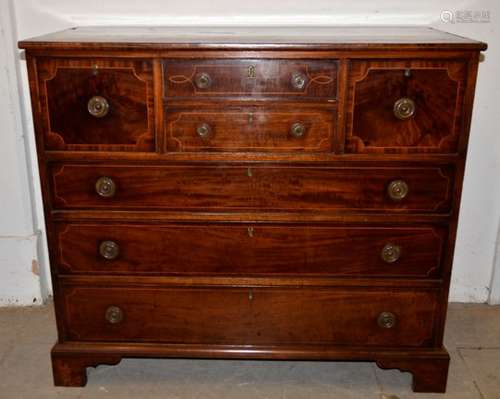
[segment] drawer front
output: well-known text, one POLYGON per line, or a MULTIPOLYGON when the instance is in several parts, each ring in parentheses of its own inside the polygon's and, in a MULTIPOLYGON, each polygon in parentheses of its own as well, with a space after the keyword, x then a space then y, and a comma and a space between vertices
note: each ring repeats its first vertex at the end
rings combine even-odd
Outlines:
POLYGON ((445 168, 367 168, 255 166, 201 164, 197 166, 163 166, 125 165, 121 166, 54 164, 52 172, 53 206, 60 209, 84 208, 123 209, 220 210, 312 210, 325 211, 344 210, 403 212, 448 212, 450 205, 452 170, 445 168))
POLYGON ((467 64, 463 62, 419 61, 353 61, 351 69, 351 86, 349 92, 347 127, 347 150, 351 152, 440 152, 445 153, 456 152, 462 125, 467 64))
POLYGON ((240 59, 227 60, 223 59, 212 59, 214 60, 164 61, 165 89, 164 93, 167 98, 191 97, 244 96, 272 96, 324 98, 335 99, 337 94, 337 61, 307 60, 240 59))
POLYGON ((298 275, 379 277, 383 276, 426 277, 435 276, 439 273, 442 252, 447 229, 430 227, 401 228, 268 225, 226 225, 222 224, 200 225, 182 225, 58 224, 56 230, 59 250, 57 261, 60 273, 128 274, 229 275, 298 275))
POLYGON ((154 118, 152 65, 151 61, 107 60, 93 60, 51 59, 40 63, 39 72, 42 89, 42 105, 45 109, 45 148, 52 150, 150 151, 154 151, 154 118))
POLYGON ((274 344, 323 344, 373 346, 404 346, 408 347, 427 346, 432 345, 437 299, 437 291, 404 291, 368 288, 346 290, 291 288, 144 288, 74 286, 64 288, 62 293, 65 307, 67 339, 86 341, 142 341, 189 344, 263 345, 274 344))
POLYGON ((331 110, 286 109, 270 110, 252 107, 245 107, 236 109, 179 110, 167 112, 167 118, 165 131, 167 147, 166 151, 302 151, 331 152, 334 135, 335 112, 331 110))

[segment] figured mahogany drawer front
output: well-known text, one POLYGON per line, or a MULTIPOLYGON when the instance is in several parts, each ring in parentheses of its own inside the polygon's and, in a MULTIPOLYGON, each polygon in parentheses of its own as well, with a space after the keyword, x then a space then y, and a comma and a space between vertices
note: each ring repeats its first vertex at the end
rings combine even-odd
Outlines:
POLYGON ((52 59, 40 63, 39 70, 43 94, 46 98, 42 105, 45 109, 45 145, 47 149, 56 150, 154 151, 154 118, 152 65, 151 61, 107 60, 92 60, 52 59))
POLYGON ((324 98, 335 99, 337 95, 337 61, 309 60, 250 59, 214 59, 212 60, 198 60, 180 61, 168 60, 164 62, 165 96, 169 98, 190 97, 245 96, 300 97, 305 98, 324 98))
POLYGON ((347 150, 353 152, 440 152, 447 153, 457 151, 458 138, 461 131, 467 62, 417 61, 353 61, 351 69, 350 108, 347 130, 347 150))
POLYGON ((52 164, 53 207, 60 209, 92 208, 149 210, 154 209, 187 210, 262 210, 375 211, 398 212, 449 212, 452 188, 452 170, 445 167, 411 168, 399 168, 355 167, 350 168, 307 166, 266 166, 257 164, 239 165, 204 164, 185 166, 175 165, 165 166, 125 165, 109 166, 97 164, 52 164))
POLYGON ((200 110, 187 109, 167 112, 167 118, 165 131, 167 147, 166 151, 306 151, 327 152, 331 151, 334 137, 335 115, 334 110, 301 109, 296 107, 271 110, 263 107, 243 107, 239 108, 206 109, 200 110))
POLYGON ((216 224, 204 225, 58 224, 56 229, 59 249, 57 262, 61 273, 114 274, 118 273, 149 274, 212 275, 300 275, 371 276, 409 276, 424 277, 435 276, 439 270, 446 229, 430 227, 411 228, 306 226, 272 225, 255 225, 251 224, 233 225, 216 224))
POLYGON ((435 291, 402 291, 387 288, 339 289, 303 288, 230 288, 226 287, 208 288, 148 288, 67 286, 62 289, 62 298, 64 302, 67 339, 86 341, 142 341, 176 343, 233 344, 237 345, 252 344, 349 344, 367 346, 379 345, 396 346, 429 346, 432 342, 437 296, 435 291))

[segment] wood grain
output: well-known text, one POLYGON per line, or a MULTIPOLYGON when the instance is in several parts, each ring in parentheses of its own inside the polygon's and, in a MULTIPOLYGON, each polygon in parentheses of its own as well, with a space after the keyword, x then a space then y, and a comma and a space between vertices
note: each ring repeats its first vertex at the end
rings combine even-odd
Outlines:
POLYGON ((204 225, 190 225, 78 224, 57 224, 59 254, 58 263, 61 273, 86 273, 94 275, 137 274, 218 275, 228 276, 235 275, 250 276, 254 275, 341 276, 379 277, 383 276, 438 277, 446 230, 429 227, 414 228, 354 227, 304 226, 246 224, 239 225, 210 224, 204 225), (103 258, 99 253, 99 244, 111 240, 119 246, 119 256, 111 260, 103 258), (381 256, 381 251, 387 243, 401 247, 401 257, 393 263, 386 263, 381 256))
POLYGON ((479 54, 486 44, 427 28, 307 28, 303 28, 88 27, 75 28, 18 43, 26 52, 54 291, 58 340, 51 354, 55 385, 80 387, 86 383, 86 367, 114 363, 128 357, 187 357, 251 359, 354 360, 374 361, 383 368, 396 368, 413 373, 415 391, 445 391, 449 357, 442 343, 479 54), (110 101, 110 114, 98 120, 87 115, 87 99, 97 94, 110 101), (396 120, 392 110, 395 100, 404 96, 416 102, 416 113, 408 120, 396 120), (117 191, 113 198, 102 198, 95 191, 96 180, 104 175, 115 180, 117 191), (389 182, 405 179, 410 191, 402 201, 394 201, 386 194, 389 182), (97 249, 103 240, 115 240, 121 251, 115 260, 102 260, 97 249), (390 264, 382 262, 380 251, 387 242, 401 247, 401 258, 390 264), (124 312, 123 323, 109 324, 103 315, 109 306, 120 306, 124 312), (393 312, 397 317, 395 328, 381 329, 376 322, 380 312, 393 312), (306 135, 297 139, 289 136, 289 125, 297 121, 306 124, 306 135), (199 123, 210 123, 212 134, 202 140, 194 134, 199 123), (204 89, 196 86, 196 74, 209 73, 211 83, 204 89), (306 79, 303 87, 293 87, 292 78, 299 72, 306 79))
POLYGON ((145 166, 122 165, 118 166, 65 164, 52 166, 53 192, 53 206, 59 209, 99 208, 104 209, 133 209, 222 210, 258 210, 265 211, 306 210, 410 212, 448 212, 451 202, 452 170, 445 168, 355 168, 276 166, 250 165, 246 166, 236 165, 145 166), (396 178, 406 180, 410 190, 408 196, 401 201, 392 201, 387 194, 387 185, 396 178), (116 195, 111 198, 103 198, 95 193, 95 182, 102 176, 110 177, 117 185, 116 195))

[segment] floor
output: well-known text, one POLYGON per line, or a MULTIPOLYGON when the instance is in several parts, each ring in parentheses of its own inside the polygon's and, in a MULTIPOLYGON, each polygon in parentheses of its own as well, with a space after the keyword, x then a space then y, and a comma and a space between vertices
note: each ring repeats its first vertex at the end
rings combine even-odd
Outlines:
POLYGON ((298 399, 302 398, 313 399, 333 398, 337 399, 405 399, 409 398, 500 399, 500 306, 451 304, 449 312, 446 334, 446 345, 452 357, 447 394, 413 394, 410 389, 411 379, 409 374, 393 370, 380 370, 371 363, 228 361, 216 360, 124 360, 116 367, 103 366, 88 369, 89 381, 85 388, 55 388, 52 384, 49 351, 55 340, 55 330, 52 306, 25 308, 0 308, 0 399, 36 399, 55 398, 98 399, 102 398, 223 399, 265 399, 298 399))

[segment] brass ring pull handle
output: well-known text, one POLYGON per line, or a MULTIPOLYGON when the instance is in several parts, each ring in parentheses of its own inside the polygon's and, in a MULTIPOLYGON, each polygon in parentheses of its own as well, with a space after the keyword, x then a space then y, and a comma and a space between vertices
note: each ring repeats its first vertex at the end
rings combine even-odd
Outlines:
POLYGON ((206 89, 210 87, 212 83, 212 79, 208 73, 202 72, 203 73, 198 73, 195 77, 195 82, 196 86, 200 89, 206 89))
POLYGON ((304 88, 306 84, 307 79, 305 75, 302 73, 296 73, 292 75, 291 83, 294 88, 299 90, 304 88))
POLYGON ((298 138, 299 138, 303 137, 306 131, 305 125, 299 122, 298 122, 296 123, 295 123, 291 126, 290 133, 293 137, 298 138))
POLYGON ((202 123, 197 126, 196 131, 197 134, 200 138, 205 139, 209 137, 211 133, 211 128, 209 124, 205 123, 202 123))
POLYGON ((381 312, 378 317, 377 322, 378 326, 385 329, 390 329, 396 326, 396 315, 390 312, 381 312))
POLYGON ((117 243, 113 241, 108 240, 100 243, 99 248, 99 252, 101 256, 105 259, 110 260, 116 259, 118 256, 120 251, 119 246, 117 243))
POLYGON ((408 194, 409 190, 409 186, 408 185, 404 180, 393 180, 395 181, 391 181, 387 187, 387 193, 390 198, 395 201, 400 201, 404 199, 408 194))
POLYGON ((105 314, 105 318, 109 323, 113 324, 117 324, 123 321, 124 315, 124 313, 122 309, 116 306, 111 306, 106 309, 105 314))
POLYGON ((393 110, 395 117, 401 120, 405 120, 411 118, 415 113, 415 103, 412 99, 405 97, 399 99, 394 103, 393 110))
POLYGON ((383 248, 381 252, 381 257, 384 262, 389 263, 393 263, 400 259, 401 253, 401 247, 397 245, 389 243, 383 247, 383 248))
POLYGON ((97 118, 101 118, 107 115, 109 111, 109 104, 108 102, 104 97, 100 96, 94 96, 88 101, 87 105, 87 109, 90 115, 91 115, 97 118))
POLYGON ((102 176, 96 181, 95 185, 95 189, 98 195, 105 198, 109 198, 114 196, 116 192, 116 185, 114 181, 110 178, 105 176, 102 176))

